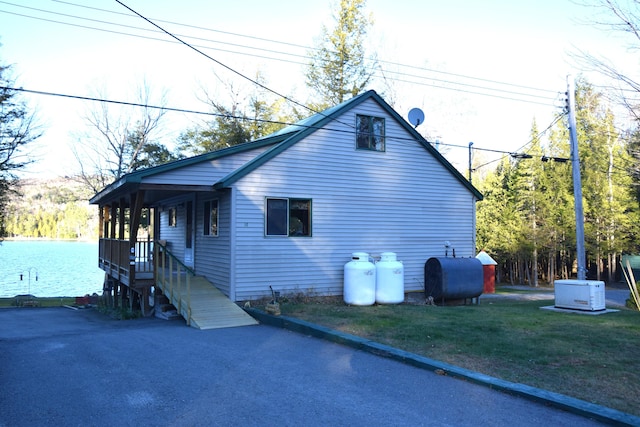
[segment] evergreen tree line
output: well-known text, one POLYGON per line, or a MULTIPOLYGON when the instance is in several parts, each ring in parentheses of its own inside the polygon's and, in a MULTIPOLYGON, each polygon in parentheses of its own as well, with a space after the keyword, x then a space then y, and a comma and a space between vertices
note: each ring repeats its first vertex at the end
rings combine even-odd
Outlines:
MULTIPOLYGON (((477 249, 487 251, 498 263, 497 281, 537 286, 539 282, 552 283, 557 279, 575 276, 577 266, 574 199, 568 125, 565 114, 551 129, 546 145, 542 143, 536 123, 532 124, 530 144, 526 148, 526 158, 504 157, 494 170, 487 173, 476 184, 486 198, 477 205, 477 249)), ((619 280, 619 265, 622 254, 637 253, 640 245, 637 239, 640 229, 640 200, 637 183, 640 136, 639 131, 622 133, 616 128, 614 114, 605 104, 603 95, 587 82, 579 81, 576 87, 576 116, 583 198, 588 278, 610 282, 619 280)))
POLYGON ((19 192, 13 194, 8 205, 8 219, 5 225, 5 237, 64 239, 97 239, 97 229, 98 220, 96 207, 88 205, 88 193, 77 183, 67 179, 59 179, 51 181, 23 181, 19 192))

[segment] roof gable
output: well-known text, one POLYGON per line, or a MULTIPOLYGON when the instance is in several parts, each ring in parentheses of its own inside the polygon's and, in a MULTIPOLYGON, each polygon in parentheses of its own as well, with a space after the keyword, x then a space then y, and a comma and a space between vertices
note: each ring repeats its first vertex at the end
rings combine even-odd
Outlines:
POLYGON ((291 132, 286 133, 287 138, 282 141, 255 158, 218 181, 213 187, 217 189, 228 187, 257 168, 314 132, 367 100, 372 99, 434 157, 479 200, 483 198, 482 194, 437 150, 373 90, 369 90, 343 103, 322 112, 313 115, 280 131, 292 128, 291 132))
POLYGON ((262 147, 273 146, 213 184, 214 189, 226 188, 311 134, 367 100, 373 100, 419 143, 428 152, 434 157, 479 200, 483 198, 482 194, 450 163, 446 159, 385 101, 372 89, 340 104, 301 120, 272 134, 254 141, 179 160, 154 167, 133 172, 122 177, 98 193, 89 202, 97 205, 104 198, 117 191, 141 183, 144 178, 190 166, 202 162, 210 161, 262 147))

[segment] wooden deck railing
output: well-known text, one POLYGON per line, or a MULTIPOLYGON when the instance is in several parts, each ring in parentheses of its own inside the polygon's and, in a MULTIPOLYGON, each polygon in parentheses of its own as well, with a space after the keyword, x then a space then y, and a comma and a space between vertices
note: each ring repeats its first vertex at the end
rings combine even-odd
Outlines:
POLYGON ((169 300, 176 308, 179 314, 184 316, 187 325, 191 325, 191 280, 195 275, 194 269, 189 268, 160 243, 156 242, 154 246, 155 282, 169 300), (184 303, 187 307, 182 307, 184 303))
MULTIPOLYGON (((111 276, 118 279, 123 278, 128 278, 130 265, 130 244, 129 240, 111 239, 102 238, 99 242, 99 266, 111 276)), ((153 250, 154 242, 149 239, 137 241, 134 246, 134 258, 136 274, 141 273, 147 273, 147 276, 152 275, 154 270, 153 255, 153 250)))

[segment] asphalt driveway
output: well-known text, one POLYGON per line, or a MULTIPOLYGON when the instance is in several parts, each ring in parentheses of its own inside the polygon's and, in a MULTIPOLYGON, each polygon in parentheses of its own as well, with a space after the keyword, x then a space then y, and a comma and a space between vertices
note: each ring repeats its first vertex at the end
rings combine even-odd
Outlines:
POLYGON ((599 425, 595 421, 470 383, 438 374, 333 343, 265 325, 202 331, 187 327, 181 320, 140 319, 128 321, 114 321, 91 309, 74 311, 66 308, 41 309, 0 309, 0 426, 74 425, 111 426, 198 426, 277 425, 292 426, 339 425, 360 426, 478 426, 599 425))

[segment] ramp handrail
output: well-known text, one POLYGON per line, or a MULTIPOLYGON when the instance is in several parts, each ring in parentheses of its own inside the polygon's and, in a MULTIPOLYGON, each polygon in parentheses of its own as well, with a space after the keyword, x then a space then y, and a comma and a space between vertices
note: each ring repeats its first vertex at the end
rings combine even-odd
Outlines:
POLYGON ((178 314, 182 315, 182 311, 183 291, 186 301, 186 314, 185 319, 188 326, 191 322, 191 278, 195 276, 195 271, 191 268, 187 266, 168 250, 165 242, 160 241, 156 241, 154 246, 155 282, 162 290, 164 294, 168 297, 172 304, 177 305, 178 314), (184 289, 183 288, 182 280, 184 276, 185 282, 184 289))

